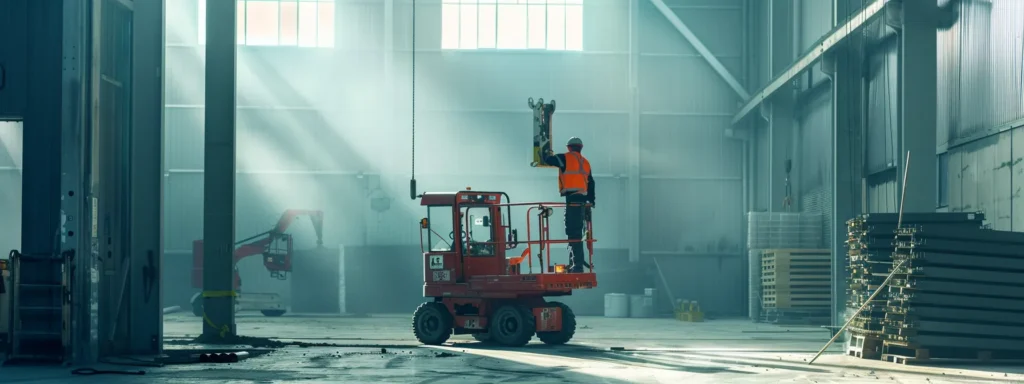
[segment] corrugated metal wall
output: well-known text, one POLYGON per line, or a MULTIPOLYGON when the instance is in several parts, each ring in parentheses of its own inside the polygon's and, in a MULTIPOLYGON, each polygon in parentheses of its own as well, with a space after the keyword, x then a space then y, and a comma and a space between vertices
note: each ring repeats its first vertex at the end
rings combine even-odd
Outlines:
MULTIPOLYGON (((794 169, 798 174, 799 185, 793 187, 796 194, 801 197, 801 211, 822 214, 824 233, 830 233, 833 206, 832 159, 832 95, 830 86, 826 85, 807 91, 804 104, 799 109, 797 122, 799 143, 794 169)), ((825 236, 824 246, 831 244, 831 236, 825 236)))
POLYGON ((865 211, 870 212, 897 212, 899 203, 896 167, 900 164, 898 133, 900 124, 898 107, 899 93, 899 41, 881 22, 875 22, 866 29, 866 40, 868 56, 866 60, 867 68, 865 94, 866 109, 865 124, 866 143, 865 173, 867 182, 865 211))
MULTIPOLYGON (((985 211, 993 228, 1000 229, 1024 230, 1024 201, 1021 197, 1024 186, 1024 103, 1024 2, 1016 0, 975 0, 958 2, 955 23, 937 30, 938 54, 937 137, 940 211, 985 211)), ((896 212, 899 204, 897 168, 904 159, 899 150, 899 46, 896 34, 879 20, 865 28, 866 46, 865 95, 865 210, 869 212, 896 212)), ((816 143, 831 143, 831 138, 815 137, 814 122, 821 121, 829 130, 833 124, 821 120, 831 109, 830 103, 823 103, 821 112, 813 104, 828 100, 804 94, 801 98, 799 145, 799 180, 803 209, 823 209, 823 196, 833 194, 825 190, 831 176, 823 177, 825 185, 818 183, 816 164, 830 164, 831 151, 815 147, 816 143)), ((826 21, 831 19, 829 1, 801 0, 798 7, 797 46, 805 48, 827 31, 826 21)), ((767 40, 761 35, 758 74, 764 76, 767 60, 767 40)), ((800 78, 800 83, 809 89, 821 75, 816 67, 800 78)), ((757 13, 767 15, 769 1, 757 2, 757 13)), ((766 183, 760 178, 755 188, 760 195, 766 183)), ((759 152, 765 145, 763 136, 759 136, 759 152)), ((758 175, 766 173, 765 168, 758 168, 758 175)), ((948 0, 937 0, 943 6, 948 0)))
MULTIPOLYGON (((1024 217, 1017 226, 1013 212, 1019 209, 1013 198, 1019 193, 1012 175, 1024 173, 1018 164, 1022 156, 1013 154, 1014 145, 1024 114, 1024 2, 1012 0, 965 1, 958 5, 956 21, 951 28, 938 30, 938 109, 937 144, 940 151, 949 150, 939 156, 939 201, 951 211, 986 211, 994 228, 1024 230, 1024 217)), ((872 212, 894 212, 898 210, 898 181, 895 169, 903 158, 898 152, 898 73, 898 39, 879 22, 867 27, 868 47, 866 90, 866 131, 867 211, 872 212)))
MULTIPOLYGON (((823 214, 823 225, 827 229, 831 219, 832 203, 832 169, 831 156, 832 100, 831 87, 825 74, 821 71, 819 62, 796 80, 797 105, 794 111, 796 125, 793 140, 794 150, 791 186, 793 194, 800 199, 793 204, 803 211, 823 214)), ((782 20, 795 20, 793 27, 793 45, 796 56, 802 54, 831 29, 832 1, 796 0, 794 5, 792 17, 785 15, 777 16, 782 20)), ((762 35, 768 36, 768 1, 764 1, 760 12, 765 21, 762 35)), ((759 65, 767 67, 767 62, 763 58, 759 65)), ((760 80, 765 84, 771 77, 760 80)), ((769 44, 767 39, 760 44, 769 44)), ((767 172, 766 167, 758 172, 767 172)), ((767 151, 767 147, 763 147, 762 151, 767 151)))
POLYGON ((1020 199, 1024 183, 1024 165, 1020 164, 1024 147, 1024 131, 1020 130, 1024 117, 1024 2, 1014 0, 965 1, 960 5, 958 22, 948 30, 939 32, 939 145, 950 148, 940 158, 940 181, 945 189, 941 193, 950 211, 984 211, 993 228, 1007 230, 1024 230, 1024 200, 1020 199))

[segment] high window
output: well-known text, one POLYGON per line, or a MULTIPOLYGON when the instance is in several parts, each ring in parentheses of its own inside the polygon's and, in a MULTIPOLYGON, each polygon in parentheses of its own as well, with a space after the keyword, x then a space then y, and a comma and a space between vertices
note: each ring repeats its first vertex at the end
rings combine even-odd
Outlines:
MULTIPOLYGON (((246 45, 317 47, 334 47, 335 7, 334 0, 238 0, 237 21, 238 44, 246 45)), ((199 32, 199 44, 206 44, 206 0, 199 0, 198 14, 199 32)))
POLYGON ((442 0, 442 18, 441 45, 442 49, 524 49, 581 51, 583 47, 583 0, 442 0))

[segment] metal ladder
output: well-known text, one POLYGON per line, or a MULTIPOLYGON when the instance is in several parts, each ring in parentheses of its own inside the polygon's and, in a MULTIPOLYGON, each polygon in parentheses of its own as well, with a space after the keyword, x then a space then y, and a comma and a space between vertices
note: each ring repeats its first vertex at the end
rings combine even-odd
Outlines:
POLYGON ((70 286, 70 263, 74 252, 65 252, 61 254, 23 254, 15 250, 10 252, 11 272, 11 312, 10 349, 9 360, 23 360, 63 362, 67 354, 69 344, 70 286))

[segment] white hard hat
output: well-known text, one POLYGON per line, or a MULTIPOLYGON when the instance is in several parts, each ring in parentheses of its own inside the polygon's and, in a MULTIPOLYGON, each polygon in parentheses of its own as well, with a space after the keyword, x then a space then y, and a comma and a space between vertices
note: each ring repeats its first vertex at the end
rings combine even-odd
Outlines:
POLYGON ((574 146, 583 147, 583 143, 581 139, 577 137, 573 136, 568 141, 566 145, 567 146, 574 146))

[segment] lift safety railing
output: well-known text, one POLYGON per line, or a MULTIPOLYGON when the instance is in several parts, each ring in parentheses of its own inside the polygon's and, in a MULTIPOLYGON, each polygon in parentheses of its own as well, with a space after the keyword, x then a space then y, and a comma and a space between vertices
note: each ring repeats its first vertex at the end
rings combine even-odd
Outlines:
MULTIPOLYGON (((527 246, 522 255, 510 262, 510 266, 520 264, 525 258, 531 273, 533 269, 531 254, 534 245, 536 244, 540 250, 538 258, 542 264, 541 273, 559 272, 552 268, 551 255, 551 244, 563 244, 570 245, 574 243, 584 243, 588 254, 587 265, 587 271, 593 273, 593 243, 597 240, 592 237, 592 220, 585 220, 583 228, 584 232, 581 240, 563 239, 552 239, 550 232, 550 218, 555 208, 567 209, 571 206, 577 206, 583 209, 589 208, 590 204, 541 203, 525 203, 524 205, 534 205, 526 211, 527 241, 523 243, 527 246), (532 241, 532 235, 531 214, 536 211, 538 230, 538 240, 532 241)), ((513 207, 517 204, 509 204, 513 207)))
MULTIPOLYGON (((500 211, 503 207, 506 212, 501 224, 505 228, 505 242, 493 241, 472 241, 473 246, 491 246, 495 248, 504 244, 505 250, 511 250, 523 245, 527 246, 520 256, 509 259, 509 274, 521 274, 519 266, 525 260, 530 271, 533 272, 533 249, 538 248, 538 257, 541 268, 541 274, 548 273, 562 273, 555 269, 551 259, 551 245, 556 244, 563 244, 584 243, 587 254, 587 264, 585 268, 589 273, 594 273, 594 242, 598 241, 593 236, 593 226, 588 214, 584 213, 583 237, 579 240, 561 239, 552 239, 550 232, 550 218, 556 208, 566 209, 570 206, 579 206, 586 210, 593 206, 589 204, 573 204, 549 202, 530 202, 526 203, 468 204, 461 204, 461 208, 489 208, 496 207, 500 211), (511 207, 526 207, 526 219, 527 239, 523 242, 513 235, 514 231, 511 221, 511 207), (538 238, 533 240, 533 218, 536 218, 538 238)), ((460 249, 467 249, 466 243, 470 240, 468 230, 472 225, 470 215, 464 215, 465 222, 458 223, 466 228, 458 238, 452 239, 454 243, 449 245, 454 249, 459 242, 463 243, 460 249)), ((424 250, 424 232, 428 233, 428 237, 432 235, 442 237, 432 229, 421 227, 420 232, 421 250, 424 250)))
MULTIPOLYGON (((511 207, 526 207, 526 222, 527 238, 524 242, 517 239, 508 239, 505 243, 506 250, 516 249, 519 245, 527 246, 520 256, 511 258, 509 262, 510 273, 520 274, 519 265, 525 260, 531 273, 533 272, 533 260, 531 256, 534 248, 538 249, 537 255, 541 268, 541 273, 561 273, 566 271, 558 271, 552 263, 551 256, 551 246, 555 244, 564 244, 568 246, 574 243, 584 243, 588 255, 586 269, 590 274, 594 272, 593 256, 594 252, 593 243, 597 241, 593 236, 592 222, 584 213, 583 238, 578 240, 564 239, 552 239, 550 231, 550 218, 556 208, 567 209, 570 205, 586 209, 590 208, 591 204, 572 204, 548 202, 542 203, 532 202, 528 203, 515 203, 493 204, 489 205, 500 209, 504 207, 508 213, 508 224, 505 228, 507 233, 512 230, 511 219, 511 207), (533 241, 533 218, 536 219, 538 238, 533 241)), ((478 242, 478 244, 498 246, 500 242, 492 241, 490 242, 478 242)), ((467 228, 469 228, 469 218, 467 214, 467 228)))

